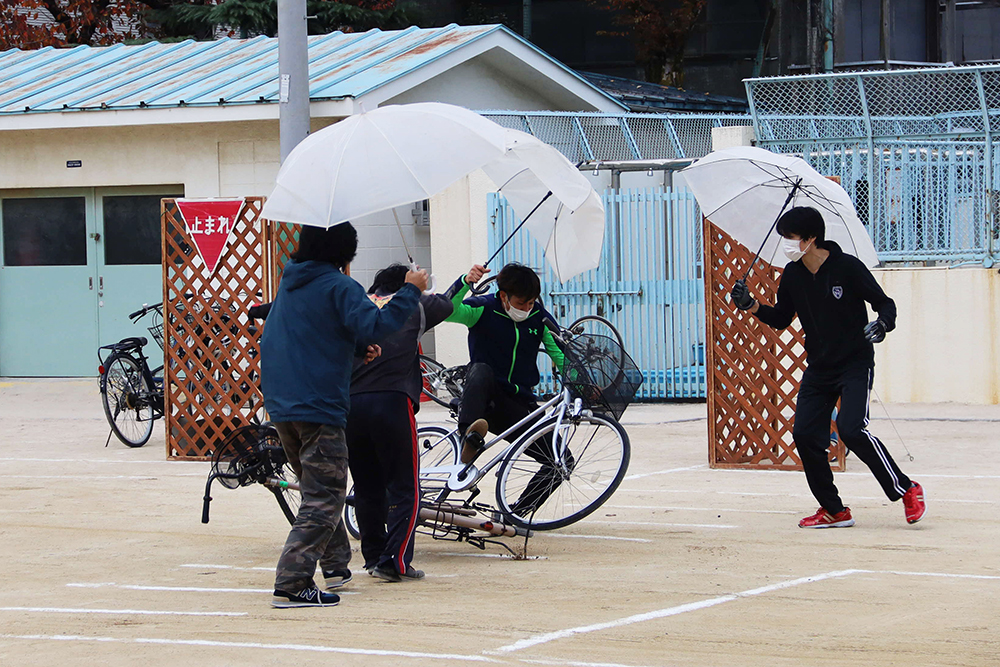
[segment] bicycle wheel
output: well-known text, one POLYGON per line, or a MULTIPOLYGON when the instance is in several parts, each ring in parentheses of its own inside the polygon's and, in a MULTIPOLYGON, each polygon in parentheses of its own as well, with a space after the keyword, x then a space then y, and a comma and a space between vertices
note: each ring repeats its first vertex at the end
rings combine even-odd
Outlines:
POLYGON ((568 329, 575 337, 584 334, 611 337, 617 343, 619 347, 624 349, 624 344, 623 339, 620 333, 612 323, 604 317, 593 315, 587 315, 578 319, 569 325, 568 329))
MULTIPOLYGON (((284 488, 268 487, 270 491, 274 494, 278 504, 283 513, 290 524, 294 524, 295 520, 301 501, 301 494, 299 490, 284 488)), ((296 482, 298 481, 294 473, 285 462, 283 462, 274 468, 275 477, 283 481, 296 482)))
POLYGON ((128 447, 142 447, 149 439, 152 432, 154 417, 153 408, 150 402, 150 389, 142 372, 141 362, 128 353, 115 352, 104 362, 104 371, 100 383, 103 404, 105 413, 113 432, 128 447))
MULTIPOLYGON (((344 511, 344 517, 345 525, 351 537, 357 540, 361 539, 360 527, 357 520, 354 502, 350 500, 345 504, 344 511)), ((352 484, 348 492, 348 498, 353 499, 354 495, 354 485, 352 484)))
POLYGON ((422 392, 430 398, 436 403, 448 408, 448 400, 439 396, 439 392, 446 391, 445 383, 442 374, 446 369, 441 363, 432 358, 425 355, 419 355, 419 359, 422 376, 422 392))
POLYGON ((523 438, 522 443, 508 453, 498 472, 496 495, 498 506, 506 518, 515 525, 536 530, 549 530, 563 527, 584 518, 603 504, 617 489, 625 475, 630 459, 630 445, 627 433, 617 421, 601 413, 575 418, 565 417, 560 427, 560 440, 568 444, 563 462, 553 462, 551 437, 556 427, 556 419, 552 417, 540 423, 523 438))
MULTIPOLYGON (((417 437, 421 469, 452 465, 458 461, 459 445, 456 430, 440 426, 424 426, 417 429, 417 437)), ((422 502, 432 502, 438 499, 445 489, 445 476, 440 481, 433 479, 420 479, 420 494, 422 502)), ((349 502, 344 509, 344 521, 349 534, 356 539, 360 539, 361 535, 354 504, 349 502)), ((355 490, 353 484, 348 492, 348 496, 354 498, 355 490)))

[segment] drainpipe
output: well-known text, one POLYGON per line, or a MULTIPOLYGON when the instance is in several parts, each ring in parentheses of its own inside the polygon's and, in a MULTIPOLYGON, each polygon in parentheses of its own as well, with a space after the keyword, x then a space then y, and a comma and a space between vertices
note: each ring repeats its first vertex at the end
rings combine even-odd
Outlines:
POLYGON ((293 148, 309 134, 310 126, 307 25, 306 0, 278 0, 279 84, 279 122, 280 154, 282 163, 293 148))
POLYGON ((531 41, 532 31, 532 0, 523 0, 522 5, 523 12, 522 19, 522 36, 527 40, 531 41))

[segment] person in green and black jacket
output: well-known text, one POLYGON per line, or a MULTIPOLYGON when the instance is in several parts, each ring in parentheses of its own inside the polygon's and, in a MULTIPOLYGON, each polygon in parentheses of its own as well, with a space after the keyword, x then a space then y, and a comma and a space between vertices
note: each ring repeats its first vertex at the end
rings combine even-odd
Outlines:
MULTIPOLYGON (((502 268, 497 278, 498 291, 494 294, 463 299, 471 287, 489 271, 476 264, 466 276, 459 278, 447 291, 455 310, 446 321, 461 323, 469 328, 468 340, 470 360, 466 375, 458 417, 459 431, 463 436, 462 463, 472 463, 484 447, 484 437, 487 431, 500 434, 521 420, 538 406, 533 390, 540 380, 536 357, 542 346, 558 368, 562 368, 565 358, 543 320, 555 320, 544 308, 540 300, 540 280, 531 268, 511 262, 502 268)), ((526 453, 542 465, 513 509, 519 513, 534 511, 562 481, 551 463, 551 446, 546 438, 527 449, 526 453)), ((511 443, 528 428, 523 426, 507 438, 511 443)), ((572 455, 567 451, 568 463, 572 468, 572 455)))

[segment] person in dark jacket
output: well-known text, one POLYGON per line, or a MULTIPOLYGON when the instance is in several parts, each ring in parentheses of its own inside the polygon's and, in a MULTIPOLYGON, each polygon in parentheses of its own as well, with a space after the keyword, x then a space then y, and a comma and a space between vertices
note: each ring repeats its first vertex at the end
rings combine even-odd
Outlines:
POLYGON ((313 580, 318 561, 329 589, 350 581, 350 544, 342 519, 348 472, 348 453, 344 431, 350 406, 349 385, 355 356, 369 350, 369 344, 399 329, 418 305, 420 294, 427 284, 426 272, 408 272, 405 286, 381 309, 369 300, 363 288, 343 272, 357 251, 357 233, 348 222, 326 229, 302 227, 298 249, 284 269, 275 300, 270 307, 261 340, 261 379, 265 407, 277 430, 290 465, 300 481, 302 502, 278 562, 272 606, 279 607, 327 606, 339 603, 339 595, 319 590, 313 580))
POLYGON ((845 254, 837 243, 825 240, 823 215, 811 207, 794 207, 782 215, 776 225, 789 261, 781 277, 774 307, 758 303, 741 279, 730 294, 736 307, 748 311, 773 328, 785 329, 797 314, 804 330, 807 364, 797 396, 793 437, 811 491, 821 506, 816 513, 799 521, 800 528, 848 527, 855 524, 849 508, 844 505, 836 487, 826 451, 830 443, 830 416, 839 398, 837 427, 844 444, 868 466, 891 501, 903 500, 906 520, 911 524, 921 520, 925 510, 922 488, 901 471, 882 442, 868 431, 870 394, 874 377, 874 343, 880 342, 895 328, 896 306, 884 292, 866 266, 858 258, 845 254), (867 302, 878 315, 868 324, 867 302))
MULTIPOLYGON (((512 262, 503 267, 497 277, 497 293, 464 299, 470 288, 488 272, 482 265, 475 265, 466 276, 460 278, 447 290, 455 309, 447 321, 461 323, 469 328, 468 342, 470 361, 466 374, 458 417, 459 432, 463 435, 461 463, 471 464, 484 448, 484 437, 487 431, 500 434, 521 420, 538 406, 533 391, 540 379, 536 357, 542 347, 560 370, 564 363, 564 356, 544 322, 555 319, 543 308, 540 299, 540 280, 531 268, 512 262)), ((541 464, 512 510, 519 514, 535 511, 561 482, 561 477, 553 466, 551 448, 546 438, 529 447, 525 452, 541 464)), ((527 426, 512 433, 506 440, 512 442, 526 430, 527 426)), ((568 463, 572 467, 572 454, 567 450, 568 463)))
MULTIPOLYGON (((355 361, 350 387, 351 407, 346 429, 350 468, 354 484, 355 511, 361 534, 361 549, 366 568, 374 577, 393 582, 423 578, 424 573, 412 566, 414 535, 419 507, 419 455, 414 414, 419 410, 422 381, 418 345, 423 334, 452 314, 453 306, 447 296, 421 295, 418 306, 399 330, 379 341, 381 355, 370 363, 355 361)), ((379 271, 367 293, 377 308, 385 308, 397 298, 405 283, 407 267, 397 263, 379 271)))

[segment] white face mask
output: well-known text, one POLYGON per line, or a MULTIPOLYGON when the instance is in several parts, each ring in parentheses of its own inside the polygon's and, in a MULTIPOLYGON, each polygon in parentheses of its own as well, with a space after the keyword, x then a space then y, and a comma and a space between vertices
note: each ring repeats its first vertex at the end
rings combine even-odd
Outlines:
POLYGON ((531 312, 514 308, 510 305, 505 306, 505 310, 509 317, 515 322, 522 322, 530 316, 531 312))
POLYGON ((808 244, 805 249, 801 249, 799 240, 784 238, 783 241, 783 251, 787 258, 792 261, 797 261, 803 257, 807 253, 809 248, 812 244, 812 241, 808 244))
POLYGON ((518 309, 513 307, 508 300, 502 298, 502 304, 508 316, 515 322, 522 322, 530 316, 531 312, 518 309))

